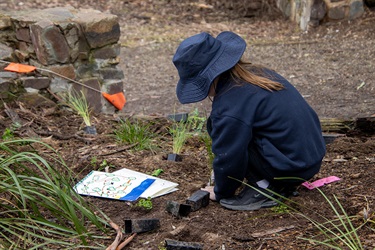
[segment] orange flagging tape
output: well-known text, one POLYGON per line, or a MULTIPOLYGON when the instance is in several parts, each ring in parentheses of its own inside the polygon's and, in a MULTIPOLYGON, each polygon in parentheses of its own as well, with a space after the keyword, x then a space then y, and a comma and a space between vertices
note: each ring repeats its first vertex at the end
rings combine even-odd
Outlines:
POLYGON ((102 94, 104 98, 105 98, 113 105, 119 110, 122 110, 126 102, 126 99, 123 93, 121 92, 114 94, 111 95, 107 93, 103 92, 102 94))
MULTIPOLYGON (((122 110, 126 102, 126 99, 123 93, 121 92, 114 94, 111 95, 107 93, 102 92, 102 95, 112 104, 119 110, 122 110)), ((28 73, 33 71, 37 69, 36 67, 29 65, 22 64, 16 63, 9 63, 7 67, 4 68, 5 70, 20 73, 28 73)), ((76 83, 84 87, 92 89, 99 92, 101 91, 92 88, 81 83, 65 77, 64 78, 76 83)), ((52 71, 46 70, 44 70, 53 73, 61 77, 64 77, 52 71)))
POLYGON ((21 73, 28 73, 33 71, 37 68, 36 67, 28 65, 21 64, 15 63, 10 63, 7 67, 3 68, 6 70, 21 73))

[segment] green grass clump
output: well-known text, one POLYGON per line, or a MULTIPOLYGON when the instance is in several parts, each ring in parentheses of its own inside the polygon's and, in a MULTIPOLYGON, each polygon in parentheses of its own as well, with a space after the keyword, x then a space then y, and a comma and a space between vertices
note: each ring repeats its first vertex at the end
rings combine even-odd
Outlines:
POLYGON ((323 221, 318 221, 304 214, 300 213, 298 214, 300 215, 312 223, 319 232, 320 233, 310 238, 301 237, 301 239, 311 242, 313 242, 318 245, 326 246, 330 248, 339 250, 343 249, 360 250, 364 249, 360 238, 357 232, 366 224, 370 221, 366 219, 363 223, 356 227, 353 222, 359 218, 356 216, 349 216, 346 212, 339 200, 335 195, 331 198, 325 195, 321 190, 317 188, 317 189, 324 198, 325 200, 330 206, 335 215, 336 219, 329 219, 324 215, 318 214, 323 221))
POLYGON ((89 204, 84 201, 73 189, 73 179, 69 169, 59 155, 48 145, 39 141, 30 139, 0 142, 0 219, 0 246, 4 249, 76 249, 80 248, 91 249, 98 249, 103 248, 94 240, 103 237, 98 235, 106 231, 106 220, 96 215, 96 211, 104 217, 106 216, 98 210, 94 211, 89 204), (21 150, 16 147, 24 145, 21 150), (37 152, 43 152, 44 156, 37 152))
MULTIPOLYGON (((361 240, 357 232, 366 225, 373 226, 375 222, 373 218, 375 214, 371 214, 364 212, 364 218, 361 218, 357 215, 353 216, 349 216, 342 205, 337 196, 328 197, 321 189, 316 188, 317 192, 322 196, 331 209, 334 215, 333 219, 328 216, 329 215, 319 213, 319 211, 313 210, 290 199, 283 197, 271 190, 267 190, 275 196, 273 197, 257 188, 249 185, 245 184, 271 199, 278 202, 281 206, 281 209, 295 215, 301 216, 302 217, 312 224, 318 233, 310 237, 297 237, 304 240, 305 240, 314 244, 327 247, 331 249, 335 249, 340 250, 344 249, 359 250, 365 249, 361 240), (294 207, 304 208, 307 212, 311 212, 314 216, 307 215, 307 213, 300 211, 294 207)), ((304 181, 299 178, 290 177, 288 178, 276 178, 279 179, 294 179, 304 181)), ((368 208, 364 208, 364 211, 368 211, 368 208)))
POLYGON ((133 145, 135 150, 149 150, 153 149, 152 140, 154 136, 150 128, 151 124, 142 122, 143 121, 126 119, 127 120, 121 120, 118 128, 114 132, 115 137, 118 142, 124 144, 133 145))

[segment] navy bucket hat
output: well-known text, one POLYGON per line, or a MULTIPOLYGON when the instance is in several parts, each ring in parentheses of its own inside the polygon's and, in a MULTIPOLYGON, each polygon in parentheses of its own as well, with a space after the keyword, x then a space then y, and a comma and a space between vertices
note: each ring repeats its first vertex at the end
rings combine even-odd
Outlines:
POLYGON ((224 72, 232 68, 241 59, 246 47, 246 42, 239 36, 232 32, 226 31, 221 33, 215 38, 205 32, 195 35, 184 40, 179 46, 173 58, 173 62, 178 71, 180 79, 177 85, 176 92, 179 101, 183 104, 198 102, 206 98, 208 95, 210 87, 215 78, 224 72))

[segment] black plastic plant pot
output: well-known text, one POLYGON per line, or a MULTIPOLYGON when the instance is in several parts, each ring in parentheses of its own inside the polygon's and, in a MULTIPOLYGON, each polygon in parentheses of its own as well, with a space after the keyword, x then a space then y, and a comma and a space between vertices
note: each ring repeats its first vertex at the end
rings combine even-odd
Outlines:
POLYGON ((166 210, 168 212, 172 214, 177 217, 184 217, 188 215, 191 211, 191 205, 187 204, 181 204, 175 201, 167 201, 166 210))
POLYGON ((192 211, 196 211, 201 208, 204 207, 208 206, 209 202, 209 192, 202 190, 198 190, 190 196, 186 201, 186 204, 192 205, 191 206, 192 211))
POLYGON ((178 155, 180 154, 176 154, 172 153, 174 154, 168 154, 167 156, 167 160, 171 161, 175 161, 176 162, 182 161, 182 156, 178 155))
POLYGON ((330 144, 331 143, 336 139, 339 137, 345 136, 342 134, 331 134, 327 133, 329 134, 325 133, 327 134, 323 134, 323 137, 326 144, 330 144))
POLYGON ((177 122, 186 122, 188 119, 188 113, 179 113, 175 114, 171 114, 167 116, 168 118, 177 122))
POLYGON ((83 130, 86 134, 90 134, 94 135, 97 134, 96 127, 94 126, 87 126, 83 128, 83 130))
POLYGON ((159 219, 126 219, 125 222, 125 233, 141 233, 151 231, 156 229, 160 227, 160 223, 159 219))

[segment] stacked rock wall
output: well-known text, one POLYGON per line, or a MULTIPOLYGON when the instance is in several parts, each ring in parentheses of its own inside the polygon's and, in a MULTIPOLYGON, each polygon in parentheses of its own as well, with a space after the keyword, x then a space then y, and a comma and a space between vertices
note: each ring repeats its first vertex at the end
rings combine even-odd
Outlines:
POLYGON ((360 17, 364 12, 364 4, 363 0, 277 0, 277 5, 284 15, 288 17, 292 20, 297 22, 302 30, 307 30, 308 26, 311 25, 315 26, 320 24, 322 22, 350 20, 360 17))
MULTIPOLYGON (((37 70, 29 74, 23 74, 8 72, 0 70, 0 92, 1 98, 5 99, 11 95, 21 96, 30 93, 40 95, 44 93, 57 93, 71 89, 80 90, 82 89, 86 96, 89 104, 95 112, 113 113, 116 109, 102 97, 101 92, 112 94, 123 91, 123 72, 119 67, 120 43, 119 45, 120 28, 117 16, 103 13, 95 10, 67 8, 52 8, 50 9, 17 11, 4 13, 0 12, 0 57, 2 61, 16 62, 36 66, 37 70), (89 86, 89 88, 83 87, 82 85, 89 86)), ((4 63, 0 63, 1 69, 5 67, 4 63)))

